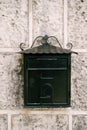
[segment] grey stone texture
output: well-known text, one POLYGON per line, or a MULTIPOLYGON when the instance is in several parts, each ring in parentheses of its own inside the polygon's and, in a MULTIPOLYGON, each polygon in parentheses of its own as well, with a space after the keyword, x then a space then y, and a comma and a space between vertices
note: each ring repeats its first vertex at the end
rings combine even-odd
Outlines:
POLYGON ((51 36, 55 36, 60 39, 58 40, 61 42, 63 42, 63 0, 32 0, 33 4, 33 10, 32 8, 33 12, 33 38, 38 37, 36 36, 42 35, 42 36, 46 34, 50 35, 49 36, 53 35, 51 36))
POLYGON ((37 115, 33 114, 35 115, 16 115, 12 116, 12 130, 21 130, 19 129, 24 130, 66 130, 70 129, 68 127, 68 116, 66 115, 48 115, 50 114, 44 115, 37 115))
POLYGON ((82 48, 86 49, 85 48, 87 49, 87 0, 68 0, 68 41, 73 43, 74 47, 74 48, 78 49, 76 48, 81 48, 82 50, 82 48))
POLYGON ((72 69, 71 78, 72 76, 71 81, 71 92, 72 104, 71 104, 73 109, 78 110, 87 110, 87 53, 78 53, 78 55, 73 55, 72 58, 72 69))
POLYGON ((8 115, 2 115, 4 114, 0 115, 0 130, 8 130, 8 129, 7 116, 8 115))
MULTIPOLYGON (((53 109, 49 108, 45 109, 40 108, 36 109, 33 108, 26 110, 23 108, 24 102, 23 91, 24 87, 23 80, 23 58, 21 54, 17 53, 0 53, 0 113, 7 113, 7 115, 3 114, 0 114, 0 130, 8 130, 8 128, 11 130, 70 130, 71 126, 73 130, 87 130, 87 0, 67 0, 68 4, 68 20, 68 31, 68 41, 73 43, 75 49, 84 49, 86 53, 80 53, 77 55, 72 54, 71 89, 71 109, 63 108, 62 109, 56 108, 53 109), (42 113, 50 110, 56 112, 56 114, 45 114, 42 113), (42 112, 37 114, 37 110, 42 112), (83 115, 78 115, 81 111, 83 115), (73 116, 69 115, 69 111, 73 116), (73 115, 74 111, 77 115, 73 115), (9 124, 10 120, 12 124, 9 124), (11 120, 10 119, 11 116, 11 120)), ((28 20, 28 16, 29 0, 0 0, 0 52, 1 48, 5 49, 11 48, 15 50, 21 42, 28 43, 28 20)), ((46 34, 55 36, 59 39, 60 43, 63 43, 64 27, 67 23, 64 23, 64 0, 32 0, 32 15, 33 15, 32 19, 33 35, 33 39, 39 35, 44 35, 46 34)))
POLYGON ((23 105, 23 78, 22 71, 23 73, 22 66, 22 58, 21 54, 8 54, 4 53, 6 54, 0 54, 0 109, 14 109, 18 108, 18 109, 22 107, 23 105))
POLYGON ((82 116, 84 115, 76 115, 74 116, 73 117, 73 130, 87 130, 87 115, 82 116))
POLYGON ((24 43, 27 42, 28 30, 28 0, 0 0, 0 47, 14 47, 14 48, 19 46, 19 43, 24 42, 24 43))

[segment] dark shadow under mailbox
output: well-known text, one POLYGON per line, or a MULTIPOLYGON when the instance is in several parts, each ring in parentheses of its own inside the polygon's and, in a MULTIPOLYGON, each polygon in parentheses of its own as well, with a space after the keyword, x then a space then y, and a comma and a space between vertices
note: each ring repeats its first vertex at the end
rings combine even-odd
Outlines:
POLYGON ((40 46, 33 47, 29 49, 25 50, 22 49, 22 45, 21 43, 20 47, 22 50, 24 57, 24 103, 25 107, 69 107, 70 105, 70 99, 71 77, 71 53, 72 53, 70 49, 63 49, 58 40, 54 37, 53 36, 49 37, 47 35, 43 37, 40 36, 35 39, 34 44, 36 41, 42 44, 38 45, 40 46), (58 42, 59 46, 60 47, 55 46, 50 43, 50 39, 54 40, 54 39, 58 42))

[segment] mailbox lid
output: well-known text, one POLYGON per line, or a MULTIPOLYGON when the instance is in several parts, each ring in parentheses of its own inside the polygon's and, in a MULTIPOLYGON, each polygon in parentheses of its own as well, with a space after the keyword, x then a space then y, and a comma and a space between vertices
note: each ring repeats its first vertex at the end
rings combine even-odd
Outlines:
POLYGON ((55 46, 48 43, 45 43, 36 47, 30 48, 25 50, 24 49, 22 53, 29 54, 63 54, 66 53, 64 54, 71 53, 73 52, 69 49, 63 49, 65 48, 55 46))
POLYGON ((40 36, 36 37, 31 47, 31 48, 24 50, 23 48, 24 44, 22 43, 20 44, 20 48, 22 51, 22 53, 27 54, 64 54, 71 53, 75 53, 78 54, 75 52, 71 51, 72 47, 72 43, 68 43, 68 45, 67 43, 68 49, 62 47, 62 46, 58 40, 55 36, 50 36, 46 35, 44 36, 40 36), (38 43, 36 45, 38 46, 34 46, 35 43, 38 43), (56 45, 58 46, 55 46, 56 45))
POLYGON ((71 53, 67 54, 39 54, 41 55, 37 54, 38 55, 34 54, 36 55, 32 54, 24 54, 24 64, 26 64, 26 67, 33 68, 50 68, 48 69, 52 68, 56 69, 54 68, 67 68, 69 63, 70 65, 71 63, 71 53))

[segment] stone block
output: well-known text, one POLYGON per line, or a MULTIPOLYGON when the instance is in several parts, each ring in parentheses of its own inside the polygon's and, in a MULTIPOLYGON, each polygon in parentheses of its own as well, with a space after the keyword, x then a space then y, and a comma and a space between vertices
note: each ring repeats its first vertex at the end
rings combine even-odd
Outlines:
POLYGON ((0 130, 8 130, 8 124, 7 119, 7 115, 0 115, 0 130))
POLYGON ((71 105, 73 109, 80 110, 87 110, 87 53, 80 53, 77 55, 73 55, 72 58, 72 69, 71 78, 72 76, 71 81, 71 93, 72 101, 72 105, 71 105))
POLYGON ((19 1, 21 0, 10 1, 12 0, 5 0, 7 1, 0 0, 0 47, 11 47, 15 48, 18 47, 21 42, 22 42, 26 43, 28 34, 28 6, 27 8, 28 1, 26 0, 22 1, 24 0, 19 1))
POLYGON ((32 0, 33 6, 33 36, 34 38, 40 35, 42 35, 42 36, 46 34, 48 34, 49 36, 53 35, 51 36, 55 36, 60 40, 58 41, 63 42, 63 0, 43 0, 45 1, 39 0, 32 0))
POLYGON ((68 0, 68 8, 69 6, 68 12, 69 16, 68 14, 68 37, 69 37, 68 41, 73 43, 74 47, 74 48, 78 49, 76 48, 82 48, 80 49, 84 48, 84 49, 86 48, 87 50, 87 1, 85 0, 68 0))
POLYGON ((23 105, 23 78, 22 71, 23 73, 22 68, 22 58, 20 54, 0 54, 0 109, 16 109, 16 108, 18 109, 22 107, 23 105))
POLYGON ((52 115, 48 114, 44 115, 39 115, 39 114, 37 115, 34 114, 30 115, 16 115, 12 116, 12 130, 21 130, 19 129, 24 130, 66 130, 70 129, 68 127, 68 116, 66 115, 52 115))
POLYGON ((74 116, 73 117, 73 130, 87 130, 87 115, 76 115, 74 116))

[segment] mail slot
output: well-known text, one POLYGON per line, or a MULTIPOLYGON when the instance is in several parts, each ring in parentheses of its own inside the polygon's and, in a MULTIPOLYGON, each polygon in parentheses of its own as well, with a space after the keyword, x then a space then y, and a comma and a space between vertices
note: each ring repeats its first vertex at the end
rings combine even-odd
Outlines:
MULTIPOLYGON (((22 50, 24 57, 24 103, 25 107, 66 107, 70 106, 70 102, 71 92, 70 93, 71 87, 71 50, 69 49, 64 49, 60 46, 61 47, 57 47, 48 43, 49 36, 45 36, 43 37, 41 37, 44 42, 41 42, 42 44, 38 46, 34 47, 31 48, 26 50, 22 50)), ((37 37, 36 41, 38 39, 37 37)))

